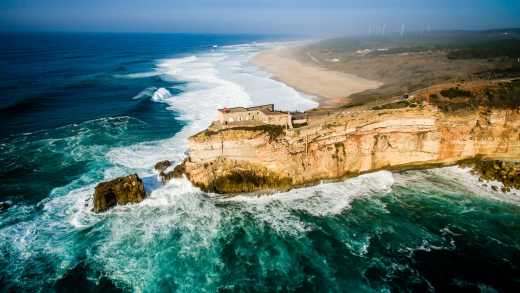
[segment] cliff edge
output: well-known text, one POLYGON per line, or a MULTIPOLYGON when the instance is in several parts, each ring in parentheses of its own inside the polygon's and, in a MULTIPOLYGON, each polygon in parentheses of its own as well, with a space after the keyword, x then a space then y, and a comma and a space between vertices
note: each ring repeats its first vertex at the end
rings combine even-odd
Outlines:
POLYGON ((222 127, 216 123, 208 129, 189 138, 189 155, 183 164, 185 174, 193 184, 207 191, 222 193, 233 193, 272 190, 287 190, 294 187, 314 184, 324 180, 335 180, 383 169, 398 170, 450 165, 476 158, 510 161, 520 161, 520 80, 508 80, 507 81, 477 82, 461 85, 445 85, 432 87, 373 107, 348 107, 324 111, 313 111, 307 114, 305 123, 301 127, 291 128, 266 124, 249 127, 229 125, 222 127))

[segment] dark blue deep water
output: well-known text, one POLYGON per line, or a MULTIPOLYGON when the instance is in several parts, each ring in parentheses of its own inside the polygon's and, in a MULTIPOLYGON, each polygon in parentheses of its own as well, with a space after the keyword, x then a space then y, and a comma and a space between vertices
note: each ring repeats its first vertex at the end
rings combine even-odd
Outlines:
POLYGON ((466 170, 452 168, 394 173, 383 171, 339 182, 260 197, 240 196, 229 199, 215 198, 196 189, 185 180, 175 180, 164 186, 159 185, 151 169, 155 160, 167 158, 177 160, 183 157, 185 137, 207 125, 215 108, 222 105, 272 102, 289 107, 310 107, 314 103, 245 63, 252 54, 272 46, 262 42, 271 38, 256 36, 165 34, 103 34, 23 33, 0 35, 0 201, 11 203, 9 209, 0 212, 0 292, 295 292, 520 292, 520 192, 503 194, 485 186, 466 170), (91 213, 89 205, 95 183, 131 172, 139 173, 151 193, 145 201, 137 205, 120 207, 101 215, 91 213))
MULTIPOLYGON (((26 33, 0 35, 1 50, 0 59, 0 154, 2 152, 0 178, 2 184, 0 191, 3 200, 26 201, 40 201, 52 188, 64 185, 85 172, 89 164, 98 163, 100 158, 86 154, 71 157, 71 152, 80 148, 94 147, 107 148, 172 137, 184 124, 174 119, 176 112, 167 110, 165 104, 154 102, 150 99, 155 89, 184 83, 170 80, 166 82, 158 75, 140 78, 131 78, 132 74, 152 71, 158 59, 187 55, 207 50, 216 44, 223 45, 247 42, 262 39, 259 37, 243 36, 171 34, 111 34, 26 33)), ((181 90, 169 89, 173 94, 181 90)))

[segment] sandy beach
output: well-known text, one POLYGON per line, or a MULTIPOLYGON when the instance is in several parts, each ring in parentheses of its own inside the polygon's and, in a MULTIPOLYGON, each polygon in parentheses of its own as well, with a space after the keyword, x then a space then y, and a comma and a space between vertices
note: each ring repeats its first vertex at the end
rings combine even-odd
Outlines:
POLYGON ((319 100, 320 106, 336 106, 342 104, 346 104, 350 102, 348 96, 355 93, 376 88, 382 85, 383 83, 362 78, 351 74, 325 69, 316 64, 302 62, 295 58, 294 48, 287 46, 282 46, 269 50, 265 51, 253 57, 249 62, 272 74, 275 79, 279 80, 300 91, 309 94, 319 96, 319 100))

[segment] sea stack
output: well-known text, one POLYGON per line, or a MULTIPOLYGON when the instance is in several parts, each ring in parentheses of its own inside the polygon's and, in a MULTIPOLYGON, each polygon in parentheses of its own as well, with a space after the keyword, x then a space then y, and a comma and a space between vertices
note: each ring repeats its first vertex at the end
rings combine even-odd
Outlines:
POLYGON ((123 205, 133 203, 138 203, 145 199, 146 195, 143 182, 135 173, 124 177, 120 177, 109 181, 100 183, 96 186, 94 195, 92 211, 98 213, 103 212, 117 205, 123 205))

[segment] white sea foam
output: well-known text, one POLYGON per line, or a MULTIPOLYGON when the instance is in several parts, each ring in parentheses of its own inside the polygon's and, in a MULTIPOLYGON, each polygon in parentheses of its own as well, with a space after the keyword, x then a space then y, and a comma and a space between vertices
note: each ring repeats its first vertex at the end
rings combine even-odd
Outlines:
POLYGON ((512 189, 508 192, 501 192, 503 184, 497 181, 483 182, 479 181, 479 176, 471 174, 471 169, 467 168, 463 168, 455 166, 410 172, 404 174, 395 174, 400 185, 407 186, 414 186, 414 188, 428 190, 434 187, 447 191, 458 192, 465 194, 471 194, 482 197, 515 204, 520 204, 520 190, 512 189), (491 187, 496 186, 496 191, 491 187))
MULTIPOLYGON (((187 137, 207 127, 216 117, 216 109, 221 107, 248 106, 255 104, 274 103, 277 108, 285 110, 304 110, 318 106, 311 97, 304 95, 285 85, 270 78, 270 74, 260 71, 246 61, 262 49, 274 46, 270 44, 255 45, 243 44, 219 48, 210 53, 193 56, 163 60, 156 66, 162 72, 165 79, 188 82, 179 96, 168 95, 162 88, 156 91, 152 100, 169 104, 171 109, 180 112, 178 119, 185 120, 188 124, 171 139, 114 149, 108 155, 113 162, 126 167, 140 169, 151 168, 156 161, 167 159, 179 162, 184 156, 184 152, 187 148, 187 137)), ((393 183, 392 173, 388 172, 378 172, 338 183, 322 184, 311 188, 297 189, 287 192, 255 198, 248 196, 238 196, 228 201, 243 203, 243 212, 253 215, 259 222, 267 225, 280 233, 302 234, 310 228, 292 213, 297 210, 317 216, 336 214, 349 207, 354 198, 375 192, 387 192, 393 183)), ((178 194, 183 194, 200 192, 195 189, 185 180, 176 180, 155 192, 142 204, 153 206, 172 205, 178 194)))
POLYGON ((164 101, 170 98, 171 96, 171 94, 167 89, 163 88, 158 88, 152 95, 152 100, 155 101, 159 102, 164 101))
MULTIPOLYGON (((177 119, 186 121, 186 126, 171 139, 142 143, 126 147, 115 148, 109 151, 107 155, 110 160, 122 168, 115 167, 105 170, 105 179, 123 175, 128 168, 136 170, 149 187, 151 183, 148 176, 155 176, 152 167, 156 162, 164 159, 179 161, 183 158, 189 136, 205 128, 216 118, 216 109, 222 107, 245 106, 271 102, 276 104, 278 108, 290 110, 304 110, 318 105, 312 100, 281 83, 270 79, 269 75, 259 71, 246 61, 268 44, 222 47, 212 52, 194 56, 161 60, 157 66, 157 70, 165 80, 184 81, 181 95, 172 96, 167 88, 147 88, 134 98, 138 99, 147 96, 151 96, 151 100, 168 104, 170 109, 179 113, 177 119)), ((76 229, 82 229, 93 226, 104 219, 110 219, 111 226, 114 217, 136 216, 135 221, 140 223, 143 218, 135 215, 157 209, 188 208, 182 204, 188 199, 194 200, 204 194, 194 187, 185 179, 173 180, 165 186, 153 190, 148 198, 140 204, 118 207, 103 215, 96 215, 90 211, 92 207, 89 200, 93 192, 94 184, 85 187, 75 188, 76 184, 71 184, 55 194, 67 194, 50 200, 48 204, 56 210, 67 210, 62 216, 68 219, 67 223, 76 229)), ((270 226, 279 231, 303 232, 307 229, 288 210, 284 212, 279 209, 274 213, 278 217, 273 217, 273 209, 267 209, 257 215, 270 226), (293 227, 287 219, 293 219, 293 227)), ((334 210, 346 206, 346 202, 330 208, 334 210)), ((191 212, 183 210, 184 216, 193 217, 191 212)), ((200 229, 200 225, 193 224, 190 229, 200 229)))
MULTIPOLYGON (((104 227, 108 232, 108 237, 100 246, 96 254, 92 256, 92 261, 97 264, 115 280, 128 284, 137 290, 145 289, 152 279, 161 279, 160 272, 154 272, 165 266, 169 266, 174 273, 171 277, 175 279, 180 286, 193 286, 192 273, 194 269, 199 272, 206 271, 210 274, 212 269, 217 269, 220 261, 213 245, 214 239, 220 231, 221 213, 211 202, 203 196, 185 180, 174 180, 162 188, 153 191, 149 198, 138 205, 119 207, 102 216, 109 219, 104 227), (172 241, 174 238, 175 246, 165 247, 163 241, 172 241), (156 247, 164 247, 160 251, 156 247)), ((184 292, 190 287, 182 288, 184 292)))
POLYGON ((504 185, 498 181, 480 182, 478 176, 471 173, 471 168, 463 168, 456 166, 451 167, 441 168, 432 170, 437 176, 442 176, 445 181, 449 180, 454 183, 454 186, 458 185, 461 186, 473 194, 487 198, 511 203, 520 204, 520 190, 512 189, 508 192, 502 192, 501 189, 504 185), (494 186, 498 189, 493 190, 492 186, 494 186))
POLYGON ((176 111, 180 114, 177 119, 186 121, 187 125, 172 138, 160 141, 143 143, 127 147, 113 149, 107 155, 114 163, 136 169, 150 169, 156 161, 167 159, 177 161, 182 159, 187 148, 187 137, 207 127, 216 117, 216 109, 224 107, 249 106, 256 104, 274 103, 278 109, 289 110, 305 110, 318 105, 308 96, 300 93, 282 83, 271 79, 269 75, 259 70, 248 63, 249 59, 261 50, 269 48, 273 44, 241 44, 243 45, 221 47, 214 51, 194 56, 161 60, 157 65, 157 70, 165 80, 180 81, 188 82, 183 87, 183 92, 177 96, 172 96, 165 87, 154 91, 152 101, 167 103, 170 109, 176 111))
POLYGON ((257 196, 245 195, 241 195, 228 198, 220 199, 221 201, 242 202, 257 206, 267 206, 277 202, 285 206, 286 209, 301 210, 317 216, 321 216, 341 213, 344 209, 349 207, 353 199, 366 195, 380 193, 385 193, 391 190, 394 181, 392 172, 387 171, 380 171, 363 175, 340 182, 332 183, 324 183, 311 187, 294 189, 287 192, 261 195, 257 196))
POLYGON ((140 92, 135 96, 132 99, 136 100, 152 96, 153 94, 157 89, 156 87, 148 87, 140 92))
POLYGON ((157 76, 161 74, 160 72, 155 71, 151 71, 149 72, 132 73, 128 74, 120 75, 115 75, 116 78, 139 79, 142 78, 147 78, 157 76))
MULTIPOLYGON (((243 222, 254 219, 255 227, 271 229, 281 235, 299 237, 316 228, 301 217, 301 213, 317 217, 339 214, 348 210, 355 198, 389 192, 396 181, 406 177, 386 171, 382 171, 361 176, 337 183, 324 183, 317 186, 257 197, 243 195, 226 199, 210 197, 191 185, 186 179, 174 179, 164 186, 154 189, 144 201, 136 205, 119 206, 103 214, 92 214, 91 197, 94 191, 92 180, 78 179, 66 186, 54 189, 49 197, 36 206, 13 206, 8 211, 8 217, 0 218, 0 235, 10 254, 9 270, 13 276, 22 276, 29 259, 51 257, 57 279, 81 260, 86 260, 94 268, 137 291, 157 291, 146 287, 156 281, 174 279, 179 291, 217 291, 211 285, 223 266, 217 238, 222 240, 234 230, 249 226, 243 222), (15 224, 4 225, 4 221, 13 221, 15 224), (167 266, 168 276, 163 275, 167 266)), ((128 168, 137 170, 149 187, 154 175, 152 167, 157 161, 166 159, 177 161, 183 159, 188 136, 207 127, 215 117, 217 108, 268 103, 275 103, 278 108, 286 110, 305 110, 317 105, 312 99, 270 78, 269 74, 261 72, 247 62, 249 57, 272 44, 244 44, 235 46, 220 47, 212 52, 199 55, 159 61, 156 73, 166 80, 186 81, 179 96, 172 96, 167 87, 146 89, 136 97, 151 96, 153 101, 167 103, 170 109, 180 113, 179 119, 186 121, 186 126, 172 138, 112 149, 106 155, 117 166, 103 171, 106 179, 126 174, 128 168)), ((467 183, 465 188, 483 188, 473 176, 463 169, 435 169, 444 182, 455 180, 467 183)), ((360 255, 366 254, 371 238, 366 235, 345 243, 360 255)), ((105 150, 89 149, 73 155, 78 156, 103 154, 105 150)), ((61 142, 48 140, 48 144, 61 142)))
POLYGON ((392 173, 387 171, 381 171, 364 175, 341 182, 335 183, 325 183, 312 187, 296 189, 287 192, 256 196, 246 195, 241 195, 228 198, 218 199, 218 201, 241 204, 242 212, 249 214, 259 223, 263 223, 271 228, 278 233, 284 235, 291 235, 295 237, 303 236, 305 232, 314 228, 295 214, 295 212, 304 212, 314 216, 320 217, 334 215, 341 213, 349 208, 353 200, 362 196, 381 194, 389 192, 394 181, 392 173))

